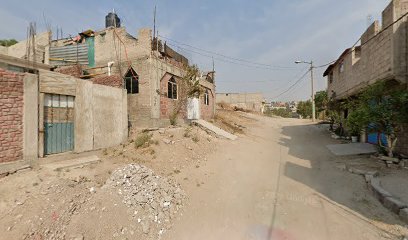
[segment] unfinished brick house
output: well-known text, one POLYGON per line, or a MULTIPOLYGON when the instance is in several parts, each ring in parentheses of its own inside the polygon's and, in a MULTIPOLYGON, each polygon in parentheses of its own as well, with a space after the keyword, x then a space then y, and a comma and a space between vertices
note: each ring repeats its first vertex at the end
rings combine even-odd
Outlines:
MULTIPOLYGON (((115 16, 115 21, 107 20, 105 29, 98 31, 86 31, 73 38, 52 41, 50 47, 50 64, 62 69, 65 73, 77 63, 81 66, 81 78, 87 78, 96 83, 103 84, 115 87, 126 88, 128 95, 128 115, 131 126, 138 127, 147 127, 164 126, 169 124, 169 116, 176 102, 180 100, 178 96, 179 84, 184 74, 185 67, 189 64, 186 58, 173 50, 164 43, 153 38, 151 29, 140 29, 136 38, 129 34, 124 27, 120 27, 120 19, 112 13, 107 16, 115 16)), ((214 80, 214 73, 207 75, 199 80, 204 90, 200 100, 200 115, 204 118, 212 118, 214 114, 215 88, 214 80)), ((186 118, 187 114, 181 114, 180 118, 186 118)))
MULTIPOLYGON (((382 26, 379 21, 375 21, 365 32, 361 37, 361 45, 345 50, 341 55, 336 62, 330 65, 324 73, 328 80, 328 85, 327 92, 329 97, 338 101, 342 101, 359 93, 365 87, 371 84, 381 81, 387 82, 390 88, 403 88, 407 89, 407 79, 408 74, 407 67, 408 56, 407 33, 408 32, 407 17, 400 18, 408 12, 408 0, 393 0, 382 13, 382 26)), ((408 129, 405 129, 399 138, 400 139, 397 147, 397 151, 408 153, 408 129)), ((369 134, 366 140, 376 145, 378 134, 369 134)), ((343 117, 346 118, 348 110, 343 111, 343 117)))

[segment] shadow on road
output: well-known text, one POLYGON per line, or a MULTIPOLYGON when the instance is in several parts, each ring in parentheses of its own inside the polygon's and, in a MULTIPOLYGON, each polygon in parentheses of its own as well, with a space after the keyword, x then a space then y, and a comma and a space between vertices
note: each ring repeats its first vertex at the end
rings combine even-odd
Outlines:
POLYGON ((319 125, 296 125, 294 126, 284 126, 281 134, 285 136, 280 139, 281 146, 286 147, 289 155, 288 159, 284 159, 283 174, 299 183, 306 185, 327 198, 369 219, 392 225, 397 225, 404 226, 397 216, 386 209, 371 195, 362 176, 355 175, 341 170, 335 167, 339 164, 339 157, 333 156, 325 145, 338 143, 332 139, 326 129, 319 125))

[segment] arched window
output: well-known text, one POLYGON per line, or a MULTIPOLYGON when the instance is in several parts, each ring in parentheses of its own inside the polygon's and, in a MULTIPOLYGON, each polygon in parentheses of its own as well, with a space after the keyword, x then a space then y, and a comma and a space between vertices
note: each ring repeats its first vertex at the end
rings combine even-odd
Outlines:
POLYGON ((139 77, 137 73, 132 69, 134 68, 129 68, 129 69, 124 77, 127 91, 128 94, 135 94, 139 93, 139 77))
POLYGON ((204 103, 205 105, 209 105, 209 93, 208 89, 206 89, 204 95, 204 103))
POLYGON ((172 99, 176 99, 178 98, 177 93, 177 84, 174 78, 172 76, 171 78, 168 82, 168 98, 172 99))

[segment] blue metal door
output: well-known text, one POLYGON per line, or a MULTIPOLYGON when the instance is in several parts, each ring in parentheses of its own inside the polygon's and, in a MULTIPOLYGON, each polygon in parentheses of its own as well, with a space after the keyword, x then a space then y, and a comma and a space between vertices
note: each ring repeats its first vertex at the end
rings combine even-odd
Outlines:
POLYGON ((46 155, 60 153, 70 151, 74 149, 74 97, 70 96, 53 94, 45 94, 44 113, 44 152, 46 155))

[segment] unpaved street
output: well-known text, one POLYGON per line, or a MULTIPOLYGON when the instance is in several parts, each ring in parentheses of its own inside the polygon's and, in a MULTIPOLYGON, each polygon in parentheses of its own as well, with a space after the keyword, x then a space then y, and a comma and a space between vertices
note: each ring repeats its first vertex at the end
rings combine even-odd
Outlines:
POLYGON ((367 188, 364 178, 339 169, 339 165, 352 159, 333 156, 326 148, 327 144, 335 143, 323 125, 315 125, 307 120, 271 118, 240 112, 219 110, 220 116, 215 120, 216 124, 239 136, 238 140, 234 141, 218 138, 195 126, 171 127, 154 131, 142 148, 134 147, 143 134, 135 133, 125 144, 97 152, 86 153, 101 157, 101 162, 90 165, 69 168, 57 171, 50 170, 47 164, 76 157, 76 155, 64 155, 43 159, 39 166, 0 179, 0 223, 1 239, 129 239, 206 240, 211 239, 286 240, 375 239, 398 239, 408 232, 397 216, 386 209, 374 198, 367 188))
POLYGON ((250 127, 246 136, 234 142, 228 142, 208 157, 208 164, 200 169, 202 176, 207 176, 205 184, 198 187, 191 185, 184 185, 189 196, 189 206, 185 208, 185 213, 165 239, 252 239, 273 240, 288 239, 315 239, 319 240, 338 239, 400 239, 400 234, 406 230, 396 216, 384 208, 369 192, 362 177, 336 169, 337 160, 324 146, 333 142, 326 130, 318 125, 312 125, 306 120, 279 119, 256 117, 258 121, 250 127))

